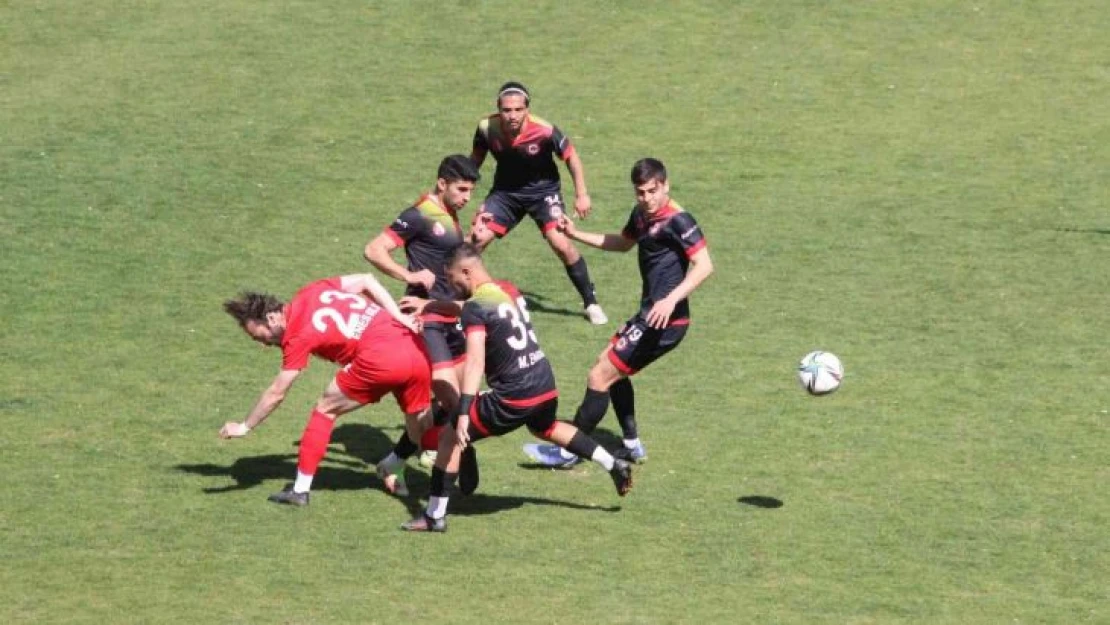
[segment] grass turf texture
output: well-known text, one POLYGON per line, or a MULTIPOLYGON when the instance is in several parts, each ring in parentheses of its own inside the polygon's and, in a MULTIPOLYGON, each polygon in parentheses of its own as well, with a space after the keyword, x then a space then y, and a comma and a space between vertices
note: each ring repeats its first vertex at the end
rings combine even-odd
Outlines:
MULTIPOLYGON (((96 2, 25 2, 0 5, 0 205, 3 263, 0 472, 6 485, 0 510, 0 622, 377 623, 432 622, 1093 623, 1106 621, 1109 376, 1104 365, 1110 322, 1110 225, 1106 171, 1110 158, 1110 11, 1100 2, 772 2, 633 3, 96 2), (309 510, 280 509, 263 501, 293 474, 298 433, 331 368, 317 362, 270 421, 244 441, 220 442, 214 436, 222 421, 240 418, 277 369, 278 353, 257 351, 218 307, 243 286, 286 294, 313 278, 362 270, 361 246, 426 187, 441 155, 466 150, 477 119, 490 111, 496 85, 513 77, 532 87, 535 111, 569 132, 585 162, 596 211, 587 229, 617 230, 632 203, 626 173, 634 159, 653 154, 669 164, 674 198, 697 215, 709 238, 718 274, 694 297, 695 324, 684 346, 635 380, 641 425, 651 456, 629 498, 617 501, 607 477, 594 466, 565 473, 521 469, 524 434, 481 444, 483 488, 472 501, 457 501, 446 536, 411 536, 396 530, 416 507, 381 493, 370 467, 398 432, 396 408, 388 403, 342 418, 309 510), (836 352, 848 368, 845 386, 831 397, 811 399, 794 384, 793 363, 814 347, 836 352)), ((563 389, 562 415, 573 415, 589 364, 610 333, 562 312, 579 308, 570 285, 529 222, 489 252, 492 269, 533 294, 534 322, 563 389)), ((633 311, 639 293, 634 257, 585 252, 613 326, 633 311)), ((412 469, 414 491, 424 492, 427 477, 412 469)))

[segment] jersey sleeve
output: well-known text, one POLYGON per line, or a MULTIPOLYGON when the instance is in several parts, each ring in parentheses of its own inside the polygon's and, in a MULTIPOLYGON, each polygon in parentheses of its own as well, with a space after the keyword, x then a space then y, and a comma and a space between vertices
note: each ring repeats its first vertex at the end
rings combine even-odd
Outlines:
POLYGON ((415 236, 422 233, 425 228, 425 221, 422 215, 418 209, 414 207, 410 207, 404 211, 387 227, 385 231, 399 246, 404 244, 415 236))
POLYGON ((282 370, 302 370, 308 367, 311 354, 311 347, 307 342, 294 339, 288 343, 282 346, 282 370))
POLYGON ((669 225, 672 234, 683 250, 687 258, 691 257, 706 246, 707 242, 699 226, 693 216, 686 212, 681 212, 673 217, 669 225))
POLYGON ((472 149, 475 154, 480 155, 484 155, 488 153, 490 149, 488 137, 488 120, 484 120, 477 125, 472 142, 472 149))
POLYGON ((465 334, 469 335, 472 331, 478 331, 485 332, 486 328, 484 315, 481 306, 472 300, 465 302, 460 316, 460 320, 465 334))
POLYGON ((641 233, 639 230, 637 216, 637 211, 634 209, 631 213, 625 225, 621 231, 621 235, 625 238, 634 241, 638 240, 641 233))
POLYGON ((570 159, 575 153, 575 148, 570 140, 557 126, 553 126, 550 141, 552 142, 554 154, 561 160, 566 161, 570 159))

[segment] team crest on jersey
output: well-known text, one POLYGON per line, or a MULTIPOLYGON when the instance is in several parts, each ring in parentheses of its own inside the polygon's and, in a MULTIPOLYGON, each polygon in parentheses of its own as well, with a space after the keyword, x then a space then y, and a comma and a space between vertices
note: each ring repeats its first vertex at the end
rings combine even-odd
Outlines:
POLYGON ((649 236, 655 237, 661 228, 664 226, 664 222, 661 221, 654 224, 649 228, 649 236))
POLYGON ((528 145, 526 149, 529 155, 536 155, 540 151, 540 147, 537 143, 533 143, 528 145))
POLYGON ((432 231, 435 236, 440 237, 444 236, 446 234, 446 230, 444 226, 439 222, 435 222, 432 228, 432 231))

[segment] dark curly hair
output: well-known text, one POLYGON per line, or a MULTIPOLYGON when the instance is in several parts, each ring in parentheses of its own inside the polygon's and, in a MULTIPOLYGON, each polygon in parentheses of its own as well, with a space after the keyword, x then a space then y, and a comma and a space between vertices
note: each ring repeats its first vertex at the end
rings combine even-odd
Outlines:
POLYGON ((242 291, 236 299, 226 300, 223 304, 224 311, 236 319, 240 327, 245 328, 247 321, 253 321, 260 323, 266 323, 268 314, 274 312, 280 312, 284 305, 282 301, 270 294, 250 291, 242 291))

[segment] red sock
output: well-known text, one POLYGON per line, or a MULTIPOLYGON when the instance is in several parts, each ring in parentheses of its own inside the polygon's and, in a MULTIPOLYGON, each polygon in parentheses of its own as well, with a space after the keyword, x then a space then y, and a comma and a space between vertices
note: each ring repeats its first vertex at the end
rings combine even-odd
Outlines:
POLYGON ((302 435, 299 451, 298 471, 307 475, 315 475, 318 466, 326 454, 332 431, 334 427, 334 420, 329 418, 323 413, 314 409, 302 435))
POLYGON ((444 426, 433 426, 426 431, 423 436, 421 442, 421 449, 434 451, 438 449, 439 436, 444 426))

